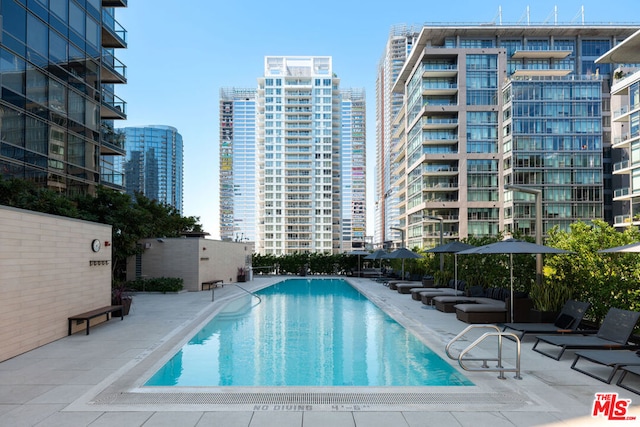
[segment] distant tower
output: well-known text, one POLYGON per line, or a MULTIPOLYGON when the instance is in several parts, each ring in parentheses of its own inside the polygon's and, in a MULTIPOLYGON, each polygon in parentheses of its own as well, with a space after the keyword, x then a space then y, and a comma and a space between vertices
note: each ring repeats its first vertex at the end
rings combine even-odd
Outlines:
POLYGON ((341 134, 341 179, 342 204, 341 208, 342 246, 343 251, 365 248, 366 220, 366 97, 363 89, 343 89, 342 95, 341 111, 342 115, 341 134))
POLYGON ((259 236, 256 246, 257 252, 264 254, 289 254, 299 252, 339 252, 341 248, 341 190, 340 102, 339 79, 333 72, 331 57, 265 57, 265 75, 258 79, 258 109, 257 134, 259 165, 259 236))
POLYGON ((222 88, 220 92, 220 234, 222 240, 251 241, 256 241, 257 208, 256 177, 256 131, 255 127, 256 115, 256 89, 228 88, 222 88))
POLYGON ((380 246, 386 242, 393 240, 400 240, 399 233, 390 228, 399 225, 398 219, 397 198, 392 179, 392 138, 394 126, 393 121, 403 105, 403 93, 393 93, 392 89, 412 49, 421 27, 416 27, 404 25, 396 25, 391 28, 388 39, 378 65, 376 84, 376 167, 374 199, 374 246, 380 246))
POLYGON ((135 192, 140 192, 149 198, 174 207, 181 213, 183 200, 183 144, 182 137, 174 126, 153 126, 123 128, 125 134, 125 146, 127 154, 123 166, 125 177, 125 187, 127 194, 133 196, 135 192))

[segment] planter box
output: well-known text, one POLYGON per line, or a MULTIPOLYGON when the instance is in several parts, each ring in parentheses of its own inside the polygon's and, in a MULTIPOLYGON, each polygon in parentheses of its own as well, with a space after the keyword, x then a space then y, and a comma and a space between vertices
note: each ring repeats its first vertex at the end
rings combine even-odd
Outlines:
MULTIPOLYGON (((128 297, 130 298, 124 298, 119 301, 120 302, 112 301, 112 304, 117 305, 122 305, 123 307, 123 315, 128 315, 130 311, 130 309, 132 302, 132 298, 128 297)), ((120 317, 121 315, 120 310, 113 312, 112 317, 120 317)))

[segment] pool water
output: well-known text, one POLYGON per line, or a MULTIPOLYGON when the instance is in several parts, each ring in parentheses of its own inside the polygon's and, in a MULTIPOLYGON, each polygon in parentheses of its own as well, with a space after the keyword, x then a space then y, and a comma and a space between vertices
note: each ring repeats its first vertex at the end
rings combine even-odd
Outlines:
POLYGON ((471 382, 346 282, 340 279, 288 279, 257 292, 261 300, 249 295, 230 304, 218 314, 170 359, 167 363, 146 382, 145 386, 444 386, 473 385, 471 382))

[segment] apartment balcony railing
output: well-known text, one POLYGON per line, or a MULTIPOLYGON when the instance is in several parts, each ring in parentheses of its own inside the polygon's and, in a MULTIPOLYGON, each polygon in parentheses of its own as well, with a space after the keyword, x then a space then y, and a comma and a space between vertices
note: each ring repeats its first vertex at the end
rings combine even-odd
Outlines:
POLYGON ((102 47, 113 48, 127 48, 127 32, 109 11, 108 9, 103 9, 102 14, 102 47))
POLYGON ((625 160, 625 161, 618 162, 613 165, 613 173, 619 172, 630 168, 631 166, 631 164, 629 160, 625 160))
POLYGON ((101 63, 102 67, 101 72, 101 83, 126 83, 126 65, 116 58, 112 53, 105 49, 103 49, 101 63))
POLYGON ((127 7, 128 3, 128 0, 102 0, 102 7, 127 7))
POLYGON ((101 140, 100 155, 126 155, 125 146, 125 141, 126 137, 124 131, 116 129, 108 125, 104 124, 101 127, 101 140))
POLYGON ((614 199, 628 197, 631 193, 629 188, 622 188, 614 191, 614 199))
POLYGON ((102 119, 126 119, 126 102, 120 98, 110 91, 103 87, 102 91, 101 116, 102 119))
POLYGON ((629 226, 632 224, 632 220, 631 215, 618 215, 614 217, 614 226, 629 226))

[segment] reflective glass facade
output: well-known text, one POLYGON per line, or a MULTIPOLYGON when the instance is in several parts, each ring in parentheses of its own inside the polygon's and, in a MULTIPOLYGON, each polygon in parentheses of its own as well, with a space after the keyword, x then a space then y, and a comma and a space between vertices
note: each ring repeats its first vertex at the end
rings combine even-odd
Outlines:
POLYGON ((407 234, 407 246, 432 247, 438 244, 441 231, 445 239, 460 239, 470 236, 482 236, 518 230, 530 235, 535 235, 534 196, 518 191, 504 189, 505 183, 542 190, 544 234, 554 225, 566 230, 573 221, 612 218, 611 162, 610 151, 611 116, 608 89, 611 78, 609 65, 595 64, 595 60, 609 48, 633 34, 634 27, 600 26, 563 27, 526 25, 520 28, 495 26, 441 27, 424 27, 414 43, 414 48, 392 89, 394 93, 404 93, 404 105, 393 120, 405 128, 393 134, 399 141, 392 157, 391 171, 398 210, 397 221, 407 234), (440 223, 428 217, 442 217, 443 229, 439 230, 440 223))
POLYGON ((0 48, 0 168, 3 177, 27 179, 64 193, 93 193, 99 183, 118 189, 123 189, 123 176, 113 166, 115 157, 124 155, 123 135, 114 129, 113 120, 126 119, 126 104, 114 94, 114 85, 126 83, 126 67, 114 56, 117 49, 126 47, 126 32, 114 18, 115 7, 126 7, 126 0, 34 0, 30 1, 0 0, 3 27, 0 48))
MULTIPOLYGON (((576 79, 561 80, 541 79, 513 80, 505 89, 505 114, 511 117, 504 124, 504 149, 505 183, 531 186, 542 190, 543 210, 543 235, 555 226, 568 231, 571 223, 579 220, 586 221, 603 217, 603 201, 602 86, 600 79, 576 79)), ((506 199, 505 220, 508 230, 518 229, 528 234, 535 232, 534 202, 529 195, 510 192, 515 200, 506 199)))
POLYGON ((220 90, 220 235, 223 240, 246 241, 255 242, 257 238, 256 234, 258 206, 257 168, 256 125, 256 89, 228 88, 220 90))
POLYGON ((133 197, 136 192, 142 193, 148 198, 174 207, 182 213, 183 197, 183 142, 182 137, 175 128, 168 126, 148 126, 144 127, 128 127, 123 129, 125 136, 126 159, 124 157, 122 168, 125 174, 125 192, 133 197))
POLYGON ((359 250, 364 250, 365 246, 366 222, 366 121, 366 99, 364 90, 341 90, 342 99, 341 104, 342 121, 341 126, 341 190, 342 196, 341 209, 342 251, 359 250))

